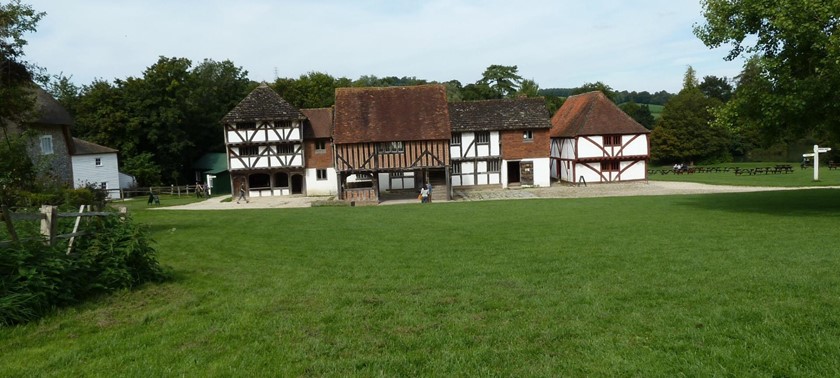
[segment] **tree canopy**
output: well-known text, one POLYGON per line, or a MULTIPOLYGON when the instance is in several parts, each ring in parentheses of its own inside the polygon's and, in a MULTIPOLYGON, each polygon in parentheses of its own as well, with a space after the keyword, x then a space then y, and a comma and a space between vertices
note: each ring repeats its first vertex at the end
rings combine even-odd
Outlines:
MULTIPOLYGON (((705 24, 695 26, 694 32, 710 49, 726 45, 731 48, 725 59, 732 60, 738 57, 754 57, 751 75, 758 75, 759 79, 740 83, 734 96, 748 96, 752 108, 762 110, 743 115, 753 117, 745 122, 758 125, 765 133, 778 139, 809 134, 824 135, 840 141, 840 104, 835 99, 840 86, 840 0, 782 0, 771 2, 760 0, 703 0, 705 24)), ((734 113, 742 110, 743 102, 727 103, 727 111, 734 113)))

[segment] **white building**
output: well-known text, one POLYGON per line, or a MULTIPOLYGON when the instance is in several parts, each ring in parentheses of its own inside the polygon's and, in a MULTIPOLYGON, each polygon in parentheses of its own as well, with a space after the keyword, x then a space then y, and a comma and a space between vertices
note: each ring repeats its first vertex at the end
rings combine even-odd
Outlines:
POLYGON ((608 182, 642 180, 647 180, 647 164, 649 160, 649 131, 620 109, 601 92, 591 92, 569 97, 551 119, 551 174, 553 178, 571 183, 588 182, 608 182))
POLYGON ((72 138, 75 146, 75 153, 71 156, 72 164, 73 176, 75 180, 74 186, 78 188, 90 185, 107 190, 111 199, 120 199, 120 173, 118 169, 118 163, 117 150, 99 145, 76 138, 72 138))

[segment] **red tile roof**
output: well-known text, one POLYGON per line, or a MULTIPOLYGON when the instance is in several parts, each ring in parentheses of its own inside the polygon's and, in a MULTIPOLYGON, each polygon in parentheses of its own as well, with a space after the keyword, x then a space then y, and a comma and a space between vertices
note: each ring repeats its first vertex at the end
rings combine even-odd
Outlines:
POLYGON ((571 137, 585 135, 636 134, 649 133, 649 131, 621 110, 600 91, 596 91, 568 97, 551 119, 551 126, 550 137, 571 137))
POLYGON ((268 121, 282 121, 303 119, 304 117, 297 108, 287 102, 266 84, 263 82, 249 94, 227 114, 222 119, 222 123, 268 121))
POLYGON ((549 115, 544 98, 540 97, 532 98, 501 99, 493 100, 471 101, 451 103, 449 109, 453 132, 467 131, 516 130, 550 128, 549 115))
POLYGON ((445 87, 441 85, 423 85, 419 86, 363 88, 336 88, 334 142, 338 144, 394 141, 447 140, 451 138, 451 129, 445 87))
POLYGON ((323 108, 301 109, 299 110, 307 117, 308 121, 304 123, 303 136, 304 139, 324 138, 330 138, 331 136, 333 125, 333 108, 323 108))

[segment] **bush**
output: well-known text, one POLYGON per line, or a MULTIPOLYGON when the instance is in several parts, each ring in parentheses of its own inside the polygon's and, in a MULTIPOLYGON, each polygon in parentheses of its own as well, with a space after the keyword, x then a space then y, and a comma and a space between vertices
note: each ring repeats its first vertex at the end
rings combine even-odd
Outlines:
POLYGON ((59 243, 51 248, 36 240, 20 243, 0 250, 0 325, 11 325, 34 320, 58 307, 74 304, 92 296, 108 293, 122 289, 131 289, 143 283, 152 281, 159 282, 168 277, 159 265, 147 234, 129 218, 121 221, 118 216, 95 217, 85 229, 95 233, 78 238, 71 255, 66 254, 66 243, 59 243))

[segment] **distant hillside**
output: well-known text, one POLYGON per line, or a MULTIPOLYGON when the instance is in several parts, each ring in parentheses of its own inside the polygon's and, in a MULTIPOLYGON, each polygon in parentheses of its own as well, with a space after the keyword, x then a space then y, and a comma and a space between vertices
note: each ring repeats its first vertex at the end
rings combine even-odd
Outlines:
MULTIPOLYGON (((665 91, 656 92, 652 94, 646 91, 639 92, 631 91, 633 92, 623 91, 615 92, 616 96, 616 103, 619 104, 631 101, 631 100, 639 104, 647 104, 651 105, 651 112, 656 115, 662 110, 654 111, 654 105, 664 105, 675 95, 665 91)), ((578 88, 547 88, 538 90, 538 94, 542 96, 569 97, 578 88)))

